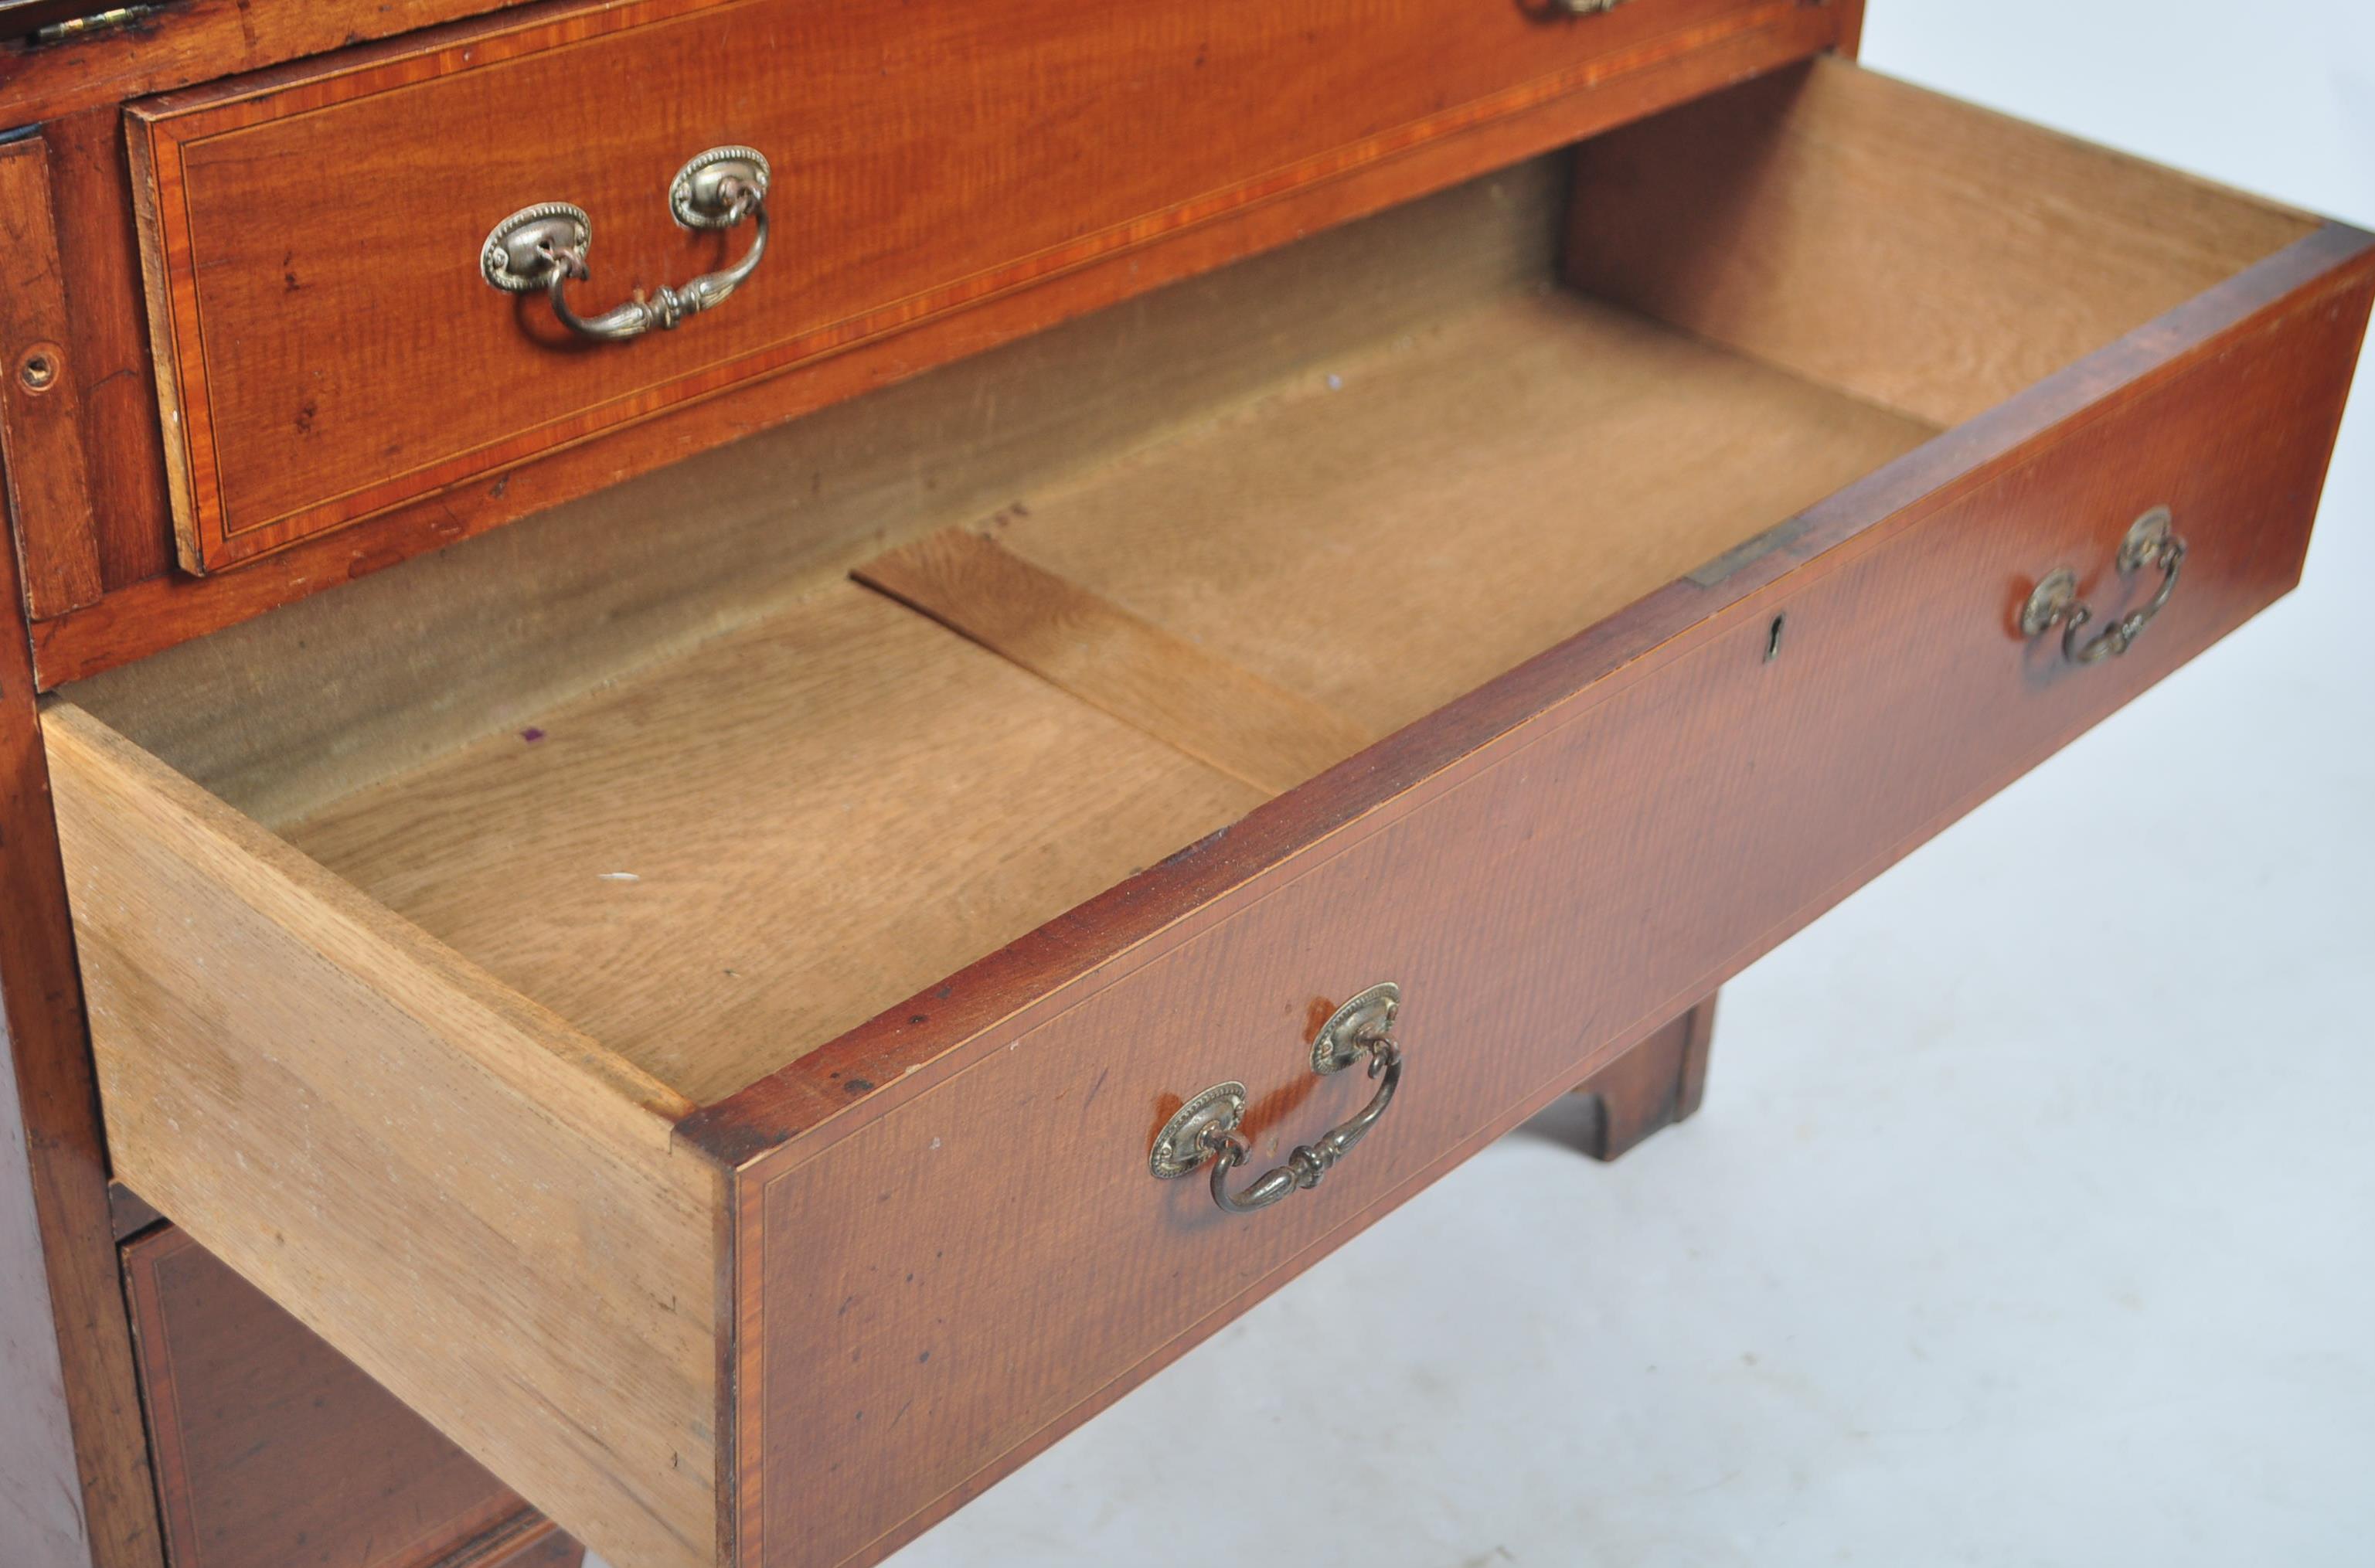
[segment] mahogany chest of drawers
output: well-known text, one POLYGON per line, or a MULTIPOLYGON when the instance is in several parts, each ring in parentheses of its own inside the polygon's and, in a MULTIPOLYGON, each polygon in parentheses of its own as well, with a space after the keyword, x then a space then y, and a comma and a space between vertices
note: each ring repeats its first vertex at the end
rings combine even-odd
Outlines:
POLYGON ((0 570, 0 975, 11 1058, 0 1196, 10 1564, 557 1564, 589 1547, 620 1568, 833 1568, 878 1561, 1554 1097, 1585 1087, 1608 1155, 1696 1107, 1716 987, 1791 932, 2286 591, 2297 579, 2375 284, 2370 237, 1864 72, 1851 0, 1207 0, 1120 7, 1018 0, 935 11, 802 0, 564 0, 84 7, 0 4, 0 435, 11 547, 0 570))

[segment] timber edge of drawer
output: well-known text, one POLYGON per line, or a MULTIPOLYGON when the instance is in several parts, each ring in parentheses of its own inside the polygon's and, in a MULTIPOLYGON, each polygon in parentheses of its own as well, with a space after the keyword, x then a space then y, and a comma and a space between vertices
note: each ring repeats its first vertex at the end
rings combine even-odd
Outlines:
POLYGON ((1699 996, 1898 856, 2280 595, 2296 580, 2375 281, 2369 238, 1826 61, 1792 69, 775 431, 555 513, 68 690, 44 722, 110 1143, 124 1180, 576 1538, 626 1565, 873 1562, 1699 996), (1244 1216, 1160 1173, 1165 1124, 1235 1092, 1244 1181, 1285 1200, 1244 1216), (1325 1129, 1368 1116, 1326 1185, 1304 1180, 1325 1129))

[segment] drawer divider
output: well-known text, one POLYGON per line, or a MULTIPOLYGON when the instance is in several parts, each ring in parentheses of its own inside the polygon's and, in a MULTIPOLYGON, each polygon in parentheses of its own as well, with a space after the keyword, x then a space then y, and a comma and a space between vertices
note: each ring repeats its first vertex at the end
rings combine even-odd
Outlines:
POLYGON ((1024 560, 990 536, 961 527, 946 529, 868 561, 854 572, 858 581, 935 619, 1073 696, 1257 788, 1281 795, 1371 744, 1377 737, 1353 721, 1171 632, 1070 580, 1024 560))

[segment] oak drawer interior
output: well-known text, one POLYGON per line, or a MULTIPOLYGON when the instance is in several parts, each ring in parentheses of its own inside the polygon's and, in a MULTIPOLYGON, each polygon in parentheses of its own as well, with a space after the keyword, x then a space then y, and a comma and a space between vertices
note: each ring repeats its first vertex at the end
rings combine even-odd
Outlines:
MULTIPOLYGON (((197 820, 207 805, 132 776, 149 764, 89 714, 237 812, 202 824, 208 850, 282 882, 329 873, 308 895, 528 1034, 551 1039, 573 1110, 615 1094, 667 1125, 732 1094, 1502 673, 1685 576, 1781 537, 1796 513, 2314 230, 2312 220, 1828 63, 1773 78, 896 387, 68 690, 53 717, 62 796, 100 786, 197 820)), ((385 1319, 340 1336, 341 1300, 306 1318, 597 1550, 655 1543, 648 1518, 683 1523, 721 1472, 706 1406, 715 1214, 641 1121, 620 1139, 659 1172, 539 1267, 553 1294, 632 1242, 648 1185, 680 1252, 646 1260, 620 1321, 664 1300, 671 1405, 641 1458, 538 1458, 532 1417, 483 1416, 437 1388, 432 1340, 373 1356, 385 1319), (577 1491, 595 1469, 644 1489, 612 1515, 577 1491)), ((87 968, 144 918, 180 949, 173 911, 127 912, 68 844, 87 968)), ((262 1208, 192 1215, 146 1193, 243 1270, 272 1268, 223 1229, 278 1233, 262 1208)), ((92 1007, 103 1068, 150 1047, 102 993, 92 1007)), ((192 916, 204 986, 246 958, 192 916)), ((503 1081, 539 1095, 544 1064, 503 1081)))
MULTIPOLYGON (((895 399, 916 408, 996 395, 1014 400, 980 444, 1005 491, 985 517, 887 513, 879 489, 803 520, 798 490, 829 484, 841 444, 756 440, 699 462, 786 503, 777 524, 826 544, 765 604, 647 615, 580 672, 566 632, 504 647, 486 617, 535 617, 557 573, 541 564, 446 646, 341 605, 342 661, 396 661, 435 694, 361 739, 321 727, 324 706, 386 701, 367 673, 317 694, 295 727, 252 701, 281 671, 251 668, 197 738, 193 692, 153 660, 107 685, 173 689, 171 698, 74 692, 303 851, 699 1103, 721 1098, 1445 702, 1751 538, 1960 419, 2307 230, 2294 217, 1946 104, 1952 134, 1998 128, 2014 152, 2070 160, 2094 185, 2061 191, 2012 167, 1994 194, 1936 184, 1918 157, 1732 193, 1740 232, 1699 235, 1660 160, 1688 158, 1692 142, 1659 123, 1587 147, 1567 239, 1566 168, 1547 159, 1197 286, 1072 335, 1148 379, 1198 330, 1238 336, 1236 363, 1190 369, 1186 395, 1148 388, 1160 425, 1123 431, 1087 464, 1065 439, 1061 363, 1022 371, 1020 391, 965 365, 895 399), (1794 259, 1777 241, 1846 257, 1855 235, 1790 233, 1791 205, 1839 199, 1814 179, 1888 175, 1874 198, 1932 203, 1939 253, 1884 256, 1869 285, 1762 269, 1794 259), (1563 240, 1574 272, 1628 301, 1651 293, 1682 325, 1554 280, 1563 240), (955 626, 1050 679, 1038 678, 905 607, 955 626), (2027 210, 1982 209, 2018 188, 2027 210)), ((1817 74, 1810 139, 1938 101, 1844 68, 1817 74)), ((1677 112, 1711 124, 1776 112, 1770 88, 1677 112)), ((323 671, 318 617, 302 653, 256 633, 248 657, 323 671)), ((665 536, 704 525, 700 500, 639 525, 665 536)), ((682 470, 642 489, 645 505, 716 482, 682 470)), ((585 541, 557 515, 536 551, 569 551, 585 541)), ((924 487, 981 489, 962 472, 924 487)))
POLYGON ((1055 641, 1085 702, 860 584, 841 583, 491 736, 278 826, 289 842, 700 1103, 721 1097, 980 957, 1712 556, 1919 442, 1928 429, 1582 301, 1526 290, 1422 329, 1413 341, 1306 375, 1208 426, 1009 509, 996 561, 964 549, 965 531, 858 569, 926 602, 1011 593, 998 568, 1027 562, 1046 591, 1022 643, 1055 641))

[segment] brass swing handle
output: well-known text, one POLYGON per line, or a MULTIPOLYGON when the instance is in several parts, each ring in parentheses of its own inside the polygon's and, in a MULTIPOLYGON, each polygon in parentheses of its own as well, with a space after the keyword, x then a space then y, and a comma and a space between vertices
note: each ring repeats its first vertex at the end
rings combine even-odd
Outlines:
POLYGON ((1183 1105, 1157 1136, 1149 1164, 1157 1178, 1176 1179, 1211 1163, 1211 1188, 1215 1206, 1229 1213, 1249 1213, 1277 1203, 1294 1191, 1314 1187, 1384 1116, 1399 1085, 1404 1055, 1390 1035, 1400 1001, 1399 986, 1389 983, 1368 988, 1338 1009, 1317 1033, 1312 1048, 1312 1070, 1325 1077, 1367 1058, 1368 1073, 1379 1085, 1365 1108, 1315 1141, 1294 1149, 1285 1161, 1233 1196, 1227 1189, 1227 1177, 1248 1159, 1249 1146, 1235 1134, 1248 1103, 1246 1085, 1233 1080, 1208 1088, 1183 1105))
POLYGON ((2119 619, 2090 640, 2081 642, 2083 630, 2093 620, 2093 609, 2077 596, 2077 576, 2070 568, 2056 569, 2036 586, 2024 607, 2019 626, 2027 638, 2038 637, 2058 624, 2063 628, 2062 649, 2068 663, 2086 666, 2125 653, 2173 596, 2187 551, 2187 542, 2174 531, 2171 509, 2159 506, 2138 519, 2123 538, 2116 558, 2117 572, 2124 578, 2149 566, 2163 572, 2162 582, 2150 602, 2119 619))
POLYGON ((586 257, 592 239, 591 218, 584 209, 566 203, 543 203, 525 208, 498 223, 482 246, 480 264, 484 280, 498 289, 517 294, 545 289, 556 316, 575 334, 599 341, 624 341, 656 328, 665 330, 727 300, 755 271, 766 250, 770 225, 764 203, 771 178, 765 157, 747 147, 730 146, 706 149, 679 171, 668 191, 670 212, 680 228, 724 230, 750 220, 755 230, 749 251, 731 266, 695 277, 681 287, 662 286, 652 299, 634 298, 590 318, 580 315, 567 301, 567 282, 591 277, 586 257))

